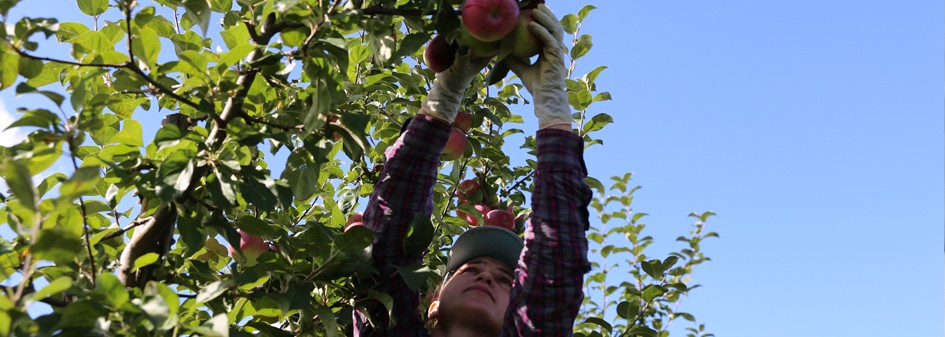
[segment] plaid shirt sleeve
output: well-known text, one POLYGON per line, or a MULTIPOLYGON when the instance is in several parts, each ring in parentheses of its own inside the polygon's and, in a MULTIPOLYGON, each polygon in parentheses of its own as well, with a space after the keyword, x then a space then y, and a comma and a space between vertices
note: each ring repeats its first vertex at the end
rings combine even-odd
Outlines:
POLYGON ((503 336, 538 336, 551 337, 572 335, 574 322, 583 299, 582 289, 584 274, 590 271, 590 264, 587 257, 588 245, 585 233, 589 225, 588 207, 592 194, 585 180, 587 173, 583 158, 584 140, 570 131, 545 129, 537 132, 538 167, 535 177, 535 186, 532 196, 532 209, 531 223, 525 235, 525 247, 517 269, 503 330, 503 336))
POLYGON ((423 115, 419 115, 413 118, 399 139, 385 152, 387 160, 364 213, 364 225, 372 229, 375 234, 373 249, 374 264, 379 273, 376 279, 360 281, 376 290, 386 293, 392 297, 396 325, 388 329, 387 311, 379 301, 364 299, 366 312, 354 311, 354 336, 368 337, 397 336, 426 336, 427 332, 418 310, 420 299, 419 292, 409 290, 403 279, 397 273, 397 266, 423 263, 421 258, 403 256, 403 244, 410 222, 418 211, 428 216, 432 214, 432 195, 441 153, 449 137, 450 126, 423 115), (369 323, 366 314, 373 318, 373 324, 369 323))

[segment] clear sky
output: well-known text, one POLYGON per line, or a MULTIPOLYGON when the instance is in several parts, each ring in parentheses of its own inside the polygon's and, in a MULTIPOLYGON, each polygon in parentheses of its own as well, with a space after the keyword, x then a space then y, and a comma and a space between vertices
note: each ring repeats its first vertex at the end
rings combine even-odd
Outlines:
MULTIPOLYGON (((581 30, 593 36, 594 48, 579 62, 578 75, 598 65, 608 65, 597 81, 599 89, 611 92, 613 101, 593 104, 591 113, 607 112, 616 120, 598 135, 606 144, 591 147, 586 154, 589 174, 601 179, 633 171, 634 183, 643 187, 636 195, 634 210, 645 212, 657 253, 679 248, 672 239, 690 229, 690 211, 716 211, 708 226, 722 235, 702 247, 713 260, 695 271, 695 282, 704 285, 683 302, 680 310, 692 313, 718 336, 939 336, 943 331, 943 239, 945 235, 945 82, 943 1, 781 1, 630 1, 547 1, 558 16, 575 12, 586 3, 596 5, 581 30)), ((72 0, 51 8, 47 1, 26 0, 15 12, 33 16, 74 16, 78 11, 72 0)), ((6 90, 0 96, 8 114, 35 101, 6 90)))

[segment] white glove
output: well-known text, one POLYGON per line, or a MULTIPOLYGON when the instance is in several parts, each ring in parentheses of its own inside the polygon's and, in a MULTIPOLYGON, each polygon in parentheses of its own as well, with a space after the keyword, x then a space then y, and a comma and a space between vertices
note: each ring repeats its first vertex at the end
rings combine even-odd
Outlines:
POLYGON ((529 30, 543 45, 538 61, 534 64, 528 64, 514 57, 505 58, 507 66, 519 77, 529 93, 533 96, 535 114, 539 121, 539 130, 558 125, 566 125, 570 127, 572 120, 565 85, 566 68, 564 62, 564 55, 566 48, 563 43, 563 28, 553 13, 543 4, 539 4, 532 12, 533 21, 529 25, 529 30))
POLYGON ((465 55, 458 52, 452 65, 447 69, 437 74, 427 98, 422 104, 421 113, 425 114, 452 125, 459 110, 461 102, 470 83, 475 77, 490 62, 491 58, 475 57, 463 47, 465 55))

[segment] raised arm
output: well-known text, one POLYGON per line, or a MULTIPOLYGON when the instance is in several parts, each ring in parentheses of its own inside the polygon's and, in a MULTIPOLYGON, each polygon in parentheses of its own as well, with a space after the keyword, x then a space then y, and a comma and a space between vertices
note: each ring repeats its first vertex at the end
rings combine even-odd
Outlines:
POLYGON ((588 207, 592 193, 584 178, 587 174, 583 158, 583 139, 571 131, 571 116, 567 101, 561 25, 550 10, 542 4, 532 12, 534 21, 529 28, 544 44, 538 62, 530 65, 514 61, 509 62, 511 68, 520 78, 533 97, 540 128, 537 133, 538 163, 532 200, 531 224, 525 235, 525 248, 517 270, 504 325, 503 336, 571 336, 575 319, 583 299, 582 287, 585 274, 590 270, 587 254, 588 246, 585 233, 589 225, 588 207))
POLYGON ((406 257, 403 253, 403 244, 410 222, 418 212, 426 216, 431 216, 433 186, 436 181, 439 158, 448 138, 463 95, 470 82, 489 60, 458 55, 451 67, 436 75, 432 89, 422 106, 419 115, 413 118, 398 140, 386 152, 386 163, 367 205, 364 216, 364 225, 373 230, 375 235, 373 254, 374 266, 379 272, 374 279, 359 281, 374 290, 386 293, 393 299, 394 326, 387 330, 389 320, 386 308, 378 301, 360 297, 358 301, 363 301, 366 312, 354 312, 355 336, 421 336, 425 334, 424 326, 418 311, 420 292, 410 291, 403 279, 397 274, 397 267, 422 263, 422 257, 406 257), (373 319, 373 325, 368 322, 368 315, 373 319))

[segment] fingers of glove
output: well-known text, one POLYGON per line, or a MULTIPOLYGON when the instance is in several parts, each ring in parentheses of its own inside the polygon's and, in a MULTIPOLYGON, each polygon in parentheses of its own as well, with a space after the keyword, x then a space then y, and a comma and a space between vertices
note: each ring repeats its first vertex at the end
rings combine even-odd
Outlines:
POLYGON ((524 81, 526 81, 528 76, 530 76, 530 64, 519 59, 515 57, 508 57, 503 60, 509 68, 511 70, 519 77, 524 81))
POLYGON ((538 22, 543 26, 554 36, 556 41, 561 42, 563 38, 563 28, 560 23, 560 22, 551 10, 545 4, 539 4, 537 8, 532 13, 532 17, 534 21, 538 22))
POLYGON ((528 27, 530 32, 537 37, 542 44, 544 49, 556 49, 560 43, 560 41, 556 40, 552 34, 545 27, 540 24, 536 22, 531 22, 528 27))

